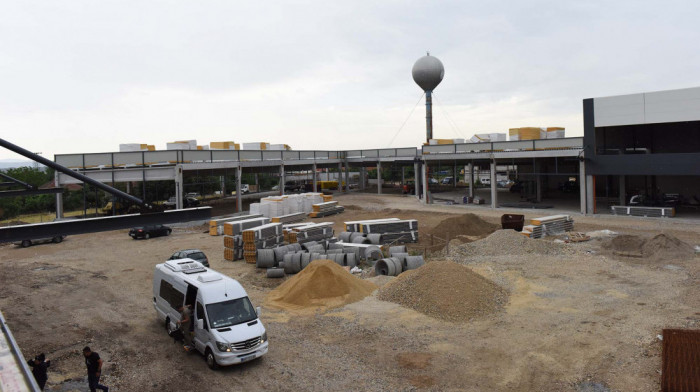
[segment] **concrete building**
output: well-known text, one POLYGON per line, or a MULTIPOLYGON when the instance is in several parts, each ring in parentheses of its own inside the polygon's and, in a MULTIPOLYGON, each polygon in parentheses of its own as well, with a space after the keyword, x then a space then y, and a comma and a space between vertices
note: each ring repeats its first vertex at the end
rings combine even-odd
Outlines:
POLYGON ((611 205, 629 205, 633 196, 637 196, 635 201, 654 206, 675 206, 679 213, 693 214, 700 206, 700 87, 692 88, 587 99, 583 100, 584 122, 584 145, 586 184, 586 213, 605 213, 611 205))

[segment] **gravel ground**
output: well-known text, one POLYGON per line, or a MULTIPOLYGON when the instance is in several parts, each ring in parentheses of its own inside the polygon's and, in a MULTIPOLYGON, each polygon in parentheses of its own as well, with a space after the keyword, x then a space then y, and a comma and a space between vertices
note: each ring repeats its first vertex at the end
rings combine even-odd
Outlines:
MULTIPOLYGON (((59 391, 86 390, 84 362, 79 351, 88 344, 105 359, 104 381, 114 391, 149 391, 182 389, 183 381, 197 391, 244 390, 288 391, 407 390, 464 391, 572 391, 591 385, 616 391, 658 391, 661 345, 656 337, 664 327, 700 328, 700 270, 697 256, 650 262, 613 257, 600 247, 606 237, 576 244, 559 244, 544 239, 529 251, 516 245, 504 252, 502 243, 485 246, 473 241, 464 253, 451 245, 452 258, 509 291, 503 310, 463 323, 447 322, 378 298, 376 292, 362 300, 322 314, 299 316, 263 307, 262 319, 270 337, 270 352, 263 359, 215 372, 208 369, 200 354, 186 353, 169 339, 156 319, 151 303, 152 267, 178 249, 199 248, 208 254, 212 267, 242 282, 255 306, 261 304, 268 293, 285 279, 268 280, 250 264, 225 262, 222 256, 222 238, 208 236, 202 227, 179 226, 172 236, 141 241, 130 240, 125 230, 68 237, 63 243, 36 246, 24 249, 8 245, 0 246, 0 306, 26 357, 44 351, 52 362, 47 390, 59 391)), ((419 219, 422 230, 431 230, 447 217, 471 211, 490 223, 499 223, 501 213, 519 211, 447 206, 421 206, 411 197, 350 194, 337 197, 341 205, 367 207, 368 212, 353 206, 343 214, 323 220, 336 222, 336 233, 344 220, 393 216, 419 219)), ((698 222, 610 217, 584 217, 574 214, 576 231, 608 230, 648 238, 666 232, 692 245, 700 244, 700 226, 698 222)), ((526 212, 526 219, 545 214, 526 212)))

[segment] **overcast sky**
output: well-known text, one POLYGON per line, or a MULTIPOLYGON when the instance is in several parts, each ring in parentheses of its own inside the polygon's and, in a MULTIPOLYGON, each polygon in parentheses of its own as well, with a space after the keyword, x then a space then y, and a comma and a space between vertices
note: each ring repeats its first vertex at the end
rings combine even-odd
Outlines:
MULTIPOLYGON (((467 138, 480 132, 506 132, 510 126, 565 126, 568 136, 582 135, 582 98, 699 86, 700 69, 700 2, 696 1, 532 1, 522 2, 452 1, 142 1, 19 1, 0 2, 0 137, 50 158, 61 153, 117 151, 119 143, 150 143, 164 150, 166 142, 195 138, 201 144, 217 141, 288 143, 295 149, 378 148, 421 145, 425 137, 424 101, 409 115, 423 93, 411 78, 412 64, 428 50, 445 65, 445 78, 434 94, 434 138, 467 138), (407 117, 406 125, 391 143, 407 117)), ((0 148, 0 159, 18 158, 16 154, 0 148)))

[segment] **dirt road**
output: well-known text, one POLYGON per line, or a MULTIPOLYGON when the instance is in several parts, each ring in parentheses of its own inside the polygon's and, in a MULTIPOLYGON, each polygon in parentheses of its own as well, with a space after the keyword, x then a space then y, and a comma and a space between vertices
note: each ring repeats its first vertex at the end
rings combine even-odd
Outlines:
MULTIPOLYGON (((566 246, 562 254, 522 254, 456 257, 459 261, 508 290, 509 300, 503 311, 465 323, 448 323, 376 298, 376 293, 360 302, 322 314, 302 317, 264 308, 262 317, 270 337, 270 353, 260 360, 215 372, 208 369, 200 354, 188 354, 170 340, 156 319, 152 304, 152 267, 180 248, 200 248, 209 256, 212 267, 241 281, 256 306, 280 281, 269 280, 250 264, 222 260, 222 238, 207 235, 204 227, 176 228, 171 236, 138 241, 130 239, 125 230, 68 237, 63 243, 20 248, 9 245, 0 246, 0 306, 26 356, 44 351, 52 361, 48 391, 86 390, 85 370, 80 350, 88 344, 105 359, 104 380, 114 391, 199 390, 337 391, 358 390, 574 391, 585 382, 619 391, 657 391, 660 374, 660 343, 656 336, 665 327, 699 328, 700 318, 699 257, 650 263, 619 259, 601 250, 601 240, 566 246)), ((341 221, 392 216, 418 219, 420 230, 428 230, 455 213, 474 212, 457 206, 419 206, 414 199, 395 196, 350 195, 337 197, 341 205, 350 206, 345 213, 322 221, 335 221, 338 234, 341 221)), ((606 229, 645 236, 664 231, 692 244, 700 244, 700 227, 697 223, 602 217, 575 217, 577 230, 606 229)), ((497 223, 503 211, 478 210, 486 221, 497 223)))

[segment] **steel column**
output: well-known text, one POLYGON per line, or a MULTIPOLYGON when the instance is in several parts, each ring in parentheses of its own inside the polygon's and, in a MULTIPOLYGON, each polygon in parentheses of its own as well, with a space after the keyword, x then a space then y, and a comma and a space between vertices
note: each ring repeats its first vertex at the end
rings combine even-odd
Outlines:
POLYGON ((313 192, 318 192, 317 183, 317 165, 315 161, 312 166, 313 184, 313 192))
POLYGON ((378 194, 382 195, 382 185, 381 166, 381 162, 377 162, 377 179, 378 185, 377 183, 378 190, 378 194))
POLYGON ((581 214, 586 214, 587 212, 586 204, 587 196, 587 186, 585 170, 585 162, 582 158, 579 161, 579 177, 578 181, 580 189, 579 198, 580 196, 580 206, 581 214))
POLYGON ((620 205, 624 206, 627 202, 626 197, 626 183, 625 179, 626 179, 625 175, 620 175, 619 178, 619 201, 620 205))
POLYGON ((429 200, 428 189, 428 180, 427 176, 428 166, 427 162, 423 162, 422 165, 421 175, 421 179, 423 191, 423 202, 424 204, 428 204, 432 201, 429 200))
POLYGON ((237 169, 236 188, 236 212, 241 212, 242 210, 242 199, 241 195, 242 181, 242 167, 238 165, 237 169))
POLYGON ((347 161, 347 159, 344 164, 345 173, 345 184, 346 184, 345 188, 345 192, 349 192, 350 191, 349 176, 349 165, 347 161))
MULTIPOLYGON (((64 211, 63 210, 63 194, 61 193, 57 193, 55 197, 56 197, 56 218, 58 219, 63 218, 64 211)), ((59 172, 55 170, 54 174, 54 178, 55 184, 58 184, 58 180, 59 172)))
POLYGON ((475 191, 474 186, 475 188, 474 179, 474 165, 472 161, 468 166, 469 166, 469 174, 468 172, 469 178, 468 180, 469 184, 469 196, 473 198, 475 194, 475 191))
POLYGON ((183 200, 184 188, 183 170, 181 165, 177 165, 175 169, 175 185, 176 209, 182 209, 184 206, 183 200))
POLYGON ((491 159, 490 168, 491 193, 491 208, 497 208, 498 204, 497 198, 496 173, 496 160, 493 158, 491 159))
POLYGON ((283 164, 281 165, 280 166, 280 174, 279 187, 280 195, 284 196, 285 186, 285 169, 283 164))
POLYGON ((419 177, 420 163, 418 162, 414 162, 414 193, 415 197, 419 197, 420 195, 420 187, 419 189, 420 184, 419 177))

